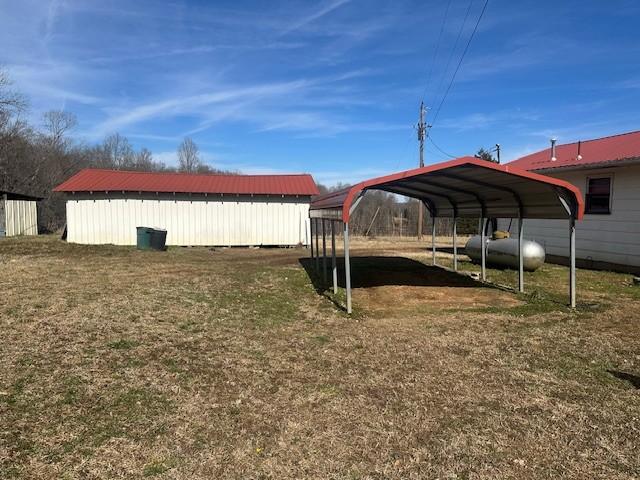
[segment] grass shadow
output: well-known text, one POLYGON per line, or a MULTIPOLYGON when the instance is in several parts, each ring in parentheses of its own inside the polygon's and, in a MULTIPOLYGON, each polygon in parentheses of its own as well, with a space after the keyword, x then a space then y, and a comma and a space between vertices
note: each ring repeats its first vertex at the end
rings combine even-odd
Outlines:
MULTIPOLYGON (((384 286, 413 286, 436 287, 493 288, 489 284, 478 281, 467 275, 463 275, 438 266, 434 267, 413 259, 402 257, 364 256, 356 256, 350 258, 351 270, 351 288, 366 288, 384 286)), ((330 288, 332 284, 331 258, 329 258, 327 264, 327 275, 326 282, 323 273, 323 263, 321 258, 318 263, 320 271, 316 270, 315 260, 305 257, 299 259, 299 263, 306 271, 313 283, 315 288, 320 292, 330 288)), ((344 259, 340 258, 337 261, 338 286, 345 289, 344 259)))
POLYGON ((625 381, 629 383, 636 389, 640 389, 640 376, 628 373, 615 370, 607 370, 608 373, 617 378, 621 380, 625 381))

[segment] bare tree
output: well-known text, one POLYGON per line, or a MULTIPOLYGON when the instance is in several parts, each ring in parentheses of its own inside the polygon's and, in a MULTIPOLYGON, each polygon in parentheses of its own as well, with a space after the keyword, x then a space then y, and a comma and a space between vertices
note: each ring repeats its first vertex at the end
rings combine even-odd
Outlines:
POLYGON ((118 133, 114 133, 105 138, 102 145, 105 154, 112 168, 118 169, 133 168, 134 166, 134 151, 128 139, 118 133))
POLYGON ((153 160, 152 152, 146 148, 142 148, 140 151, 135 154, 135 168, 138 170, 149 171, 161 169, 162 165, 158 163, 153 160))
POLYGON ((178 149, 179 170, 183 172, 194 173, 200 169, 202 165, 199 154, 199 150, 195 142, 189 137, 185 137, 178 149))
POLYGON ((6 72, 0 69, 0 130, 4 130, 8 128, 13 119, 26 108, 27 103, 24 97, 10 88, 12 83, 6 72))
POLYGON ((55 148, 59 148, 65 145, 67 141, 66 137, 77 125, 77 117, 72 113, 61 110, 51 110, 43 114, 43 125, 47 142, 51 146, 55 148))

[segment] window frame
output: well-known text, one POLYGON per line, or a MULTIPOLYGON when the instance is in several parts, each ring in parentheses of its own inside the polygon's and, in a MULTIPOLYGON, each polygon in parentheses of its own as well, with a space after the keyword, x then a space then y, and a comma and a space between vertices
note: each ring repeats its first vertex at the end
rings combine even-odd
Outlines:
POLYGON ((612 211, 613 185, 613 174, 602 174, 598 175, 591 175, 586 177, 585 194, 585 214, 592 215, 611 215, 612 211), (589 201, 589 188, 591 180, 598 180, 601 179, 609 179, 609 195, 608 208, 606 212, 596 212, 590 211, 589 206, 590 206, 589 201))

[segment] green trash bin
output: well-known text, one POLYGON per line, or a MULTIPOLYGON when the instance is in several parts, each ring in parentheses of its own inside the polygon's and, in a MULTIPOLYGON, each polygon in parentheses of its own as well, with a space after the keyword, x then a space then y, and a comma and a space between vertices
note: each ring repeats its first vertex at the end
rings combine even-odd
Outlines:
POLYGON ((141 250, 147 250, 151 248, 151 241, 153 229, 148 227, 137 227, 137 248, 141 250))
POLYGON ((150 244, 151 249, 155 250, 164 251, 166 248, 166 241, 167 231, 163 229, 152 229, 151 235, 150 244))

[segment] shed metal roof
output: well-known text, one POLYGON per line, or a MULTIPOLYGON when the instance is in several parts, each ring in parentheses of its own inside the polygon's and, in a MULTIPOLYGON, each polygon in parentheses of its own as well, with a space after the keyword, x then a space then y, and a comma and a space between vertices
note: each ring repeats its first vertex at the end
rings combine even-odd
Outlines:
POLYGON ((629 163, 635 160, 640 160, 640 131, 636 131, 612 136, 559 145, 556 146, 556 161, 551 161, 551 147, 525 156, 511 162, 508 165, 530 171, 541 170, 570 169, 603 166, 615 166, 629 163))
POLYGON ((20 193, 0 190, 0 200, 5 194, 9 200, 21 200, 34 201, 38 201, 43 199, 43 197, 20 193))
POLYGON ((180 193, 219 194, 290 195, 312 196, 320 193, 311 175, 307 174, 273 175, 237 175, 142 172, 96 169, 84 169, 53 189, 57 192, 106 192, 111 191, 180 193))
POLYGON ((342 190, 317 197, 312 201, 310 213, 311 217, 340 219, 348 223, 352 208, 360 194, 370 189, 381 190, 422 200, 435 217, 474 217, 515 218, 521 216, 525 218, 565 219, 572 216, 577 219, 582 218, 584 209, 582 196, 578 188, 565 181, 529 172, 510 165, 499 165, 472 157, 463 157, 450 161, 367 180, 342 190))

